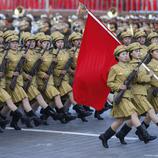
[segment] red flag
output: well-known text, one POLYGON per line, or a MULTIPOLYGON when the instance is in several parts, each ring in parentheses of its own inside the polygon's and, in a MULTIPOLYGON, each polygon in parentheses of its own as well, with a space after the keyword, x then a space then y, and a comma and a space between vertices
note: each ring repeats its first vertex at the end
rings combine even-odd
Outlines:
POLYGON ((86 105, 91 106, 98 110, 102 109, 106 100, 107 96, 109 92, 109 88, 106 85, 106 83, 108 72, 111 66, 116 63, 116 61, 113 54, 114 50, 120 43, 117 39, 91 12, 89 12, 84 33, 80 50, 77 65, 76 72, 74 80, 73 89, 74 97, 77 102, 77 103, 86 105))

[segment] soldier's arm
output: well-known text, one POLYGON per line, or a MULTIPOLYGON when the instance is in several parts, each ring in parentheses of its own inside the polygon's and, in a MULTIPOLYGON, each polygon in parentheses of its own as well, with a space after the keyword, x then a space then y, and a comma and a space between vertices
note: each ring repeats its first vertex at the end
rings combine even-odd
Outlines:
POLYGON ((117 75, 116 70, 112 68, 109 73, 108 76, 107 82, 107 86, 111 88, 112 91, 118 91, 122 85, 122 83, 117 81, 116 79, 117 75))

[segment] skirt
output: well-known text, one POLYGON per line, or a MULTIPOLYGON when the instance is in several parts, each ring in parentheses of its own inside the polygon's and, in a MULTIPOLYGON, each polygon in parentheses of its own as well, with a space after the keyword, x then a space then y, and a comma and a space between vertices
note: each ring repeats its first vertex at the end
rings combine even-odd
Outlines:
POLYGON ((149 101, 148 101, 146 96, 142 95, 134 95, 133 102, 133 103, 136 108, 138 112, 138 115, 141 115, 147 112, 151 109, 153 108, 149 101))
POLYGON ((45 97, 46 95, 47 99, 52 100, 55 96, 60 95, 60 92, 52 85, 48 85, 45 92, 45 97))
POLYGON ((41 94, 37 88, 35 86, 31 85, 28 90, 27 94, 30 101, 34 99, 39 95, 41 94))
POLYGON ((11 98, 11 97, 7 92, 5 89, 1 88, 0 89, 0 102, 2 102, 2 103, 7 101, 8 100, 12 99, 11 98))
POLYGON ((16 85, 16 86, 14 90, 15 91, 10 90, 9 88, 7 89, 9 94, 10 94, 14 103, 16 103, 21 102, 24 98, 28 98, 27 94, 26 93, 22 87, 17 84, 16 85))
POLYGON ((64 81, 64 79, 61 83, 60 87, 58 89, 59 91, 61 96, 63 96, 67 94, 72 91, 72 88, 68 82, 69 81, 64 81))
POLYGON ((130 99, 131 98, 122 98, 121 102, 119 103, 121 104, 115 105, 114 103, 113 108, 111 112, 112 116, 117 119, 118 118, 128 118, 135 112, 137 112, 137 110, 133 104, 132 103, 130 99))

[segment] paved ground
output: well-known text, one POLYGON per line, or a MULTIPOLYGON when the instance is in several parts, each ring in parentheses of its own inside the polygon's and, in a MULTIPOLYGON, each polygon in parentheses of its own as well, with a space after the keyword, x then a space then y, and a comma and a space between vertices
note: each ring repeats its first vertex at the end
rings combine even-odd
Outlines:
MULTIPOLYGON (((76 120, 68 124, 64 125, 59 123, 60 122, 55 122, 50 119, 49 121, 50 125, 48 126, 40 126, 39 128, 29 129, 25 129, 22 131, 16 131, 8 128, 3 134, 0 134, 0 158, 89 158, 134 158, 148 158, 154 157, 152 158, 158 157, 158 139, 148 144, 144 144, 138 140, 134 133, 134 128, 127 138, 128 145, 120 145, 119 141, 114 137, 109 142, 110 148, 108 149, 103 148, 97 136, 106 129, 107 129, 111 122, 112 122, 112 118, 109 116, 109 112, 105 112, 103 115, 104 117, 104 121, 99 121, 92 117, 88 117, 89 121, 88 123, 83 123, 79 120, 76 120)), ((149 130, 149 132, 158 136, 157 127, 152 124, 149 130)))

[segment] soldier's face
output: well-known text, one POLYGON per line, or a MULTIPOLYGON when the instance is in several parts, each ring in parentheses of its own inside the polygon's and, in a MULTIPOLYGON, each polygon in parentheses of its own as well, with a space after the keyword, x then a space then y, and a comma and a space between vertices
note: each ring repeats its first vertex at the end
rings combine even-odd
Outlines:
POLYGON ((140 49, 135 49, 137 50, 133 50, 131 54, 132 57, 136 59, 140 59, 141 58, 141 54, 140 49))
POLYGON ((127 47, 131 42, 131 37, 124 37, 122 41, 124 45, 125 44, 127 47))
POLYGON ((158 60, 158 50, 154 50, 151 54, 154 59, 158 60))
POLYGON ((64 41, 63 40, 60 40, 56 41, 56 47, 59 48, 63 48, 64 46, 64 41))
POLYGON ((29 40, 28 42, 27 40, 26 46, 29 46, 31 48, 35 48, 36 42, 35 44, 35 40, 29 40))
POLYGON ((81 39, 78 39, 73 41, 73 45, 78 48, 80 47, 81 43, 81 39))
POLYGON ((50 47, 50 42, 48 41, 43 41, 42 44, 42 49, 43 47, 45 50, 46 46, 48 50, 50 47))
POLYGON ((130 60, 129 56, 129 52, 123 51, 125 52, 121 52, 118 57, 118 60, 121 62, 128 62, 130 60))
POLYGON ((139 37, 137 40, 141 45, 145 44, 146 40, 146 38, 142 36, 143 37, 139 37))
POLYGON ((158 44, 158 38, 156 37, 155 37, 151 39, 151 44, 154 44, 152 43, 158 44))
POLYGON ((17 41, 14 41, 10 42, 10 48, 14 50, 17 50, 18 48, 18 42, 17 41))

